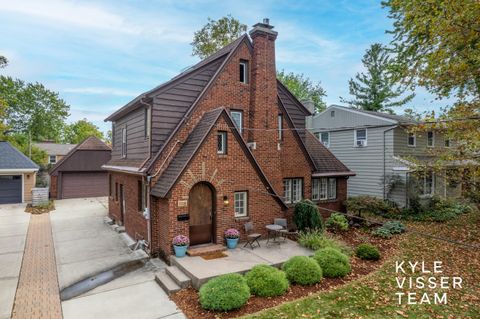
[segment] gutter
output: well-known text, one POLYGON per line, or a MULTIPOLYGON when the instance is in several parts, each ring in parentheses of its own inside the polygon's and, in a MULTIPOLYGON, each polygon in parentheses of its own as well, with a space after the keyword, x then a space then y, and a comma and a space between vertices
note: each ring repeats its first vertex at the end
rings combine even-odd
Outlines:
POLYGON ((348 172, 338 172, 320 173, 314 173, 310 176, 315 177, 326 177, 343 176, 354 176, 357 174, 354 172, 350 171, 348 172))
POLYGON ((22 173, 37 172, 39 170, 38 168, 34 169, 15 169, 11 168, 13 169, 0 169, 0 174, 4 174, 11 173, 13 174, 18 173, 22 173))
MULTIPOLYGON (((386 185, 386 146, 385 148, 386 142, 386 132, 390 131, 398 127, 398 125, 394 125, 394 126, 383 131, 383 188, 383 200, 386 200, 385 183, 386 185)), ((393 143, 391 144, 394 144, 394 140, 393 143)))

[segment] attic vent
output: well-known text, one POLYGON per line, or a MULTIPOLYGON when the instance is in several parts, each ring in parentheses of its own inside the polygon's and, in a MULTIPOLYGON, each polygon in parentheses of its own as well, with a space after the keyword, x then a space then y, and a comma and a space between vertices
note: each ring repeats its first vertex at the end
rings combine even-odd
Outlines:
POLYGON ((247 145, 248 146, 250 150, 255 150, 256 148, 256 142, 248 142, 247 145))
POLYGON ((330 113, 331 117, 335 117, 335 112, 333 109, 330 113))

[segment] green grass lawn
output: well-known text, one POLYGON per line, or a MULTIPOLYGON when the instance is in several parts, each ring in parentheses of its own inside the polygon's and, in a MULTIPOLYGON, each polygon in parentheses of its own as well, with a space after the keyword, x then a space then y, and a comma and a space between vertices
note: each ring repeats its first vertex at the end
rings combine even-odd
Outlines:
MULTIPOLYGON (((423 318, 480 318, 480 250, 468 249, 442 241, 431 239, 411 232, 402 236, 399 250, 396 256, 386 261, 379 270, 367 276, 332 291, 321 293, 298 300, 248 316, 247 318, 423 318), (395 261, 424 261, 431 270, 433 261, 442 261, 442 274, 433 275, 439 280, 441 276, 459 276, 463 278, 462 289, 435 290, 427 289, 398 289, 396 280, 395 261), (416 292, 419 302, 423 292, 427 292, 428 296, 432 300, 432 304, 421 304, 409 305, 405 302, 399 306, 397 292, 416 292), (433 304, 433 292, 447 292, 447 304, 433 304)), ((408 227, 420 232, 476 245, 480 245, 480 215, 477 211, 460 217, 447 223, 408 223, 408 227)), ((399 240, 397 236, 391 240, 399 240)))

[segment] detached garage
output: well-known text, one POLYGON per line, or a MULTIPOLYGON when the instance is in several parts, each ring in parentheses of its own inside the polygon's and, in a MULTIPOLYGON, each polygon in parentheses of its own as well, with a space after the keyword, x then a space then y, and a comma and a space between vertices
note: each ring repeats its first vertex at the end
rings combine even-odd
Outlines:
POLYGON ((91 136, 75 147, 50 170, 50 197, 60 199, 75 198, 108 196, 109 187, 108 182, 108 173, 100 168, 111 159, 111 148, 94 136, 91 136))
POLYGON ((35 187, 36 179, 36 173, 40 167, 22 153, 7 142, 0 141, 0 204, 6 204, 27 202, 31 201, 31 189, 35 187))

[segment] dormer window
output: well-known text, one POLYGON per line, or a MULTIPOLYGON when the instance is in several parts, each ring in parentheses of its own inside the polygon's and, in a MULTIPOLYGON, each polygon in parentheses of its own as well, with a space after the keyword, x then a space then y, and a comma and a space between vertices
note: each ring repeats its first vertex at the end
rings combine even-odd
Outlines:
POLYGON ((239 79, 241 83, 243 83, 247 84, 248 82, 248 61, 246 60, 240 60, 239 67, 239 79))

